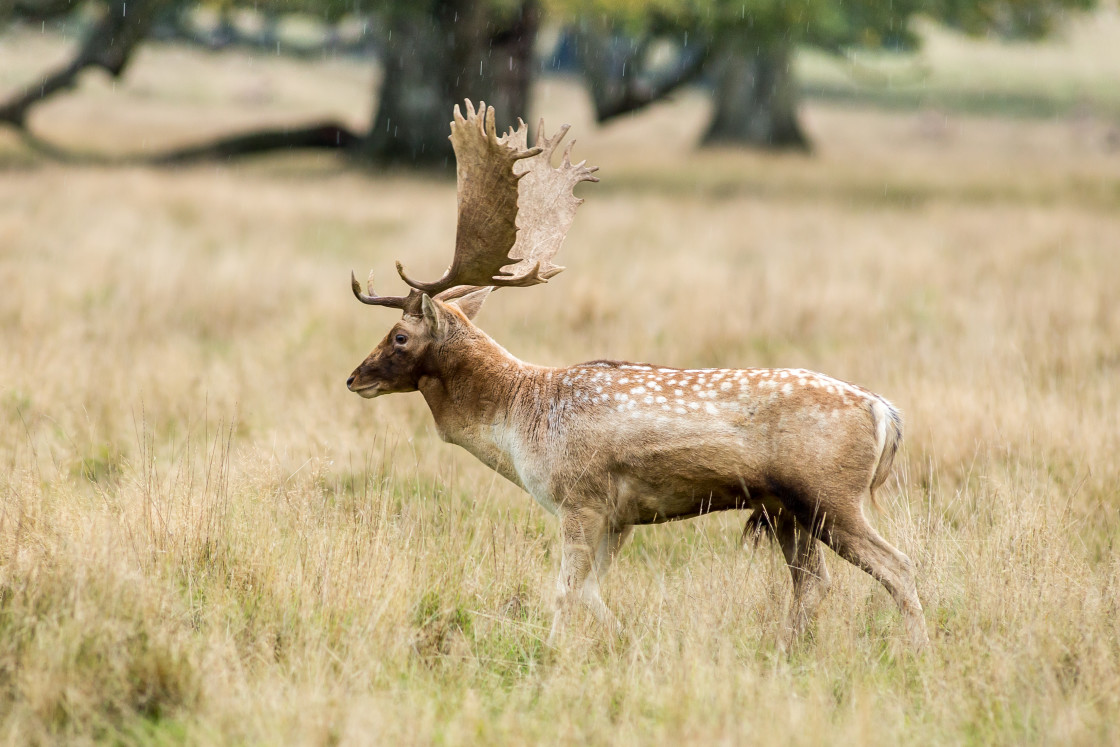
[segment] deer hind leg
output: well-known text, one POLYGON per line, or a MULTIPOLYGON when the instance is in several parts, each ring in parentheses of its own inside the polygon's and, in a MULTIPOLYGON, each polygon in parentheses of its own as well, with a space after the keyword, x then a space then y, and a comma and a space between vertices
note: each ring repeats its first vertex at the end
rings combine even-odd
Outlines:
POLYGON ((908 557, 883 539, 864 517, 860 506, 857 502, 850 510, 822 516, 820 538, 840 555, 878 580, 888 591, 900 609, 908 636, 916 649, 923 648, 929 641, 921 604, 917 594, 912 563, 908 557))
MULTIPOLYGON (((590 512, 574 510, 566 513, 561 517, 562 545, 561 569, 557 581, 556 607, 548 640, 549 645, 554 644, 572 605, 577 601, 584 603, 602 624, 613 631, 619 630, 619 623, 601 599, 598 582, 598 573, 593 572, 602 563, 609 565, 611 535, 616 533, 606 532, 602 517, 590 512)), ((614 540, 619 546, 625 536, 614 540)))
POLYGON ((777 516, 773 522, 775 535, 784 555, 792 578, 793 594, 781 641, 783 647, 794 644, 805 632, 830 585, 830 578, 824 559, 823 547, 817 539, 789 515, 777 516))

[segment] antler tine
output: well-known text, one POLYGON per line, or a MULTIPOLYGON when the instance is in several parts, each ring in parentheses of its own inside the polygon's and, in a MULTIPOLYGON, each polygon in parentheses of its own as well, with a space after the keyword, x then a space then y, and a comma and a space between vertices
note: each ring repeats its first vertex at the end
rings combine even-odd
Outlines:
POLYGON ((599 170, 599 166, 585 167, 586 159, 585 159, 573 165, 570 159, 570 155, 573 148, 577 141, 573 139, 567 146, 562 157, 564 164, 578 171, 579 181, 600 182, 599 178, 592 175, 599 170))
POLYGON ((497 144, 498 137, 496 130, 495 111, 492 106, 486 106, 485 103, 480 101, 480 110, 485 110, 485 117, 483 121, 484 125, 484 133, 491 144, 497 144))
POLYGON ((551 138, 545 137, 545 123, 543 117, 539 119, 536 134, 536 145, 548 154, 550 162, 552 155, 571 127, 566 123, 561 125, 557 132, 551 138))
POLYGON ((377 296, 373 289, 373 271, 371 270, 367 282, 367 286, 368 294, 362 292, 361 286, 357 280, 353 270, 351 276, 351 288, 356 298, 364 304, 382 306, 399 309, 404 309, 407 301, 407 297, 377 296))

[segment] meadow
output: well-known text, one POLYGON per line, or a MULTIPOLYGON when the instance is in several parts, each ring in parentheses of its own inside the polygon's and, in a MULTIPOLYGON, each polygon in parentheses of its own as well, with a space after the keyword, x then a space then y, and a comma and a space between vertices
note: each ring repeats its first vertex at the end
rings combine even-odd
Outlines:
MULTIPOLYGON (((400 257, 417 276, 436 276, 448 262, 454 228, 454 183, 433 177, 352 169, 331 156, 294 155, 179 169, 57 163, 0 134, 0 737, 4 743, 305 744, 649 743, 804 744, 1118 743, 1120 732, 1120 152, 1111 147, 1109 119, 1081 115, 1033 119, 809 102, 804 117, 818 148, 811 157, 694 150, 708 104, 696 92, 600 131, 572 81, 544 79, 535 100, 548 123, 571 122, 579 155, 602 167, 557 261, 569 268, 545 286, 496 292, 477 321, 517 357, 551 365, 606 357, 684 366, 806 366, 887 395, 906 414, 906 441, 873 523, 914 561, 932 644, 923 654, 909 652, 894 603, 874 580, 829 554, 833 585, 808 642, 787 655, 775 646, 791 584, 775 546, 740 547, 743 515, 730 513, 637 530, 604 583, 604 597, 626 626, 617 640, 580 611, 559 648, 545 647, 558 546, 557 522, 518 489, 438 437, 418 393, 365 401, 346 391, 345 379, 394 321, 393 311, 364 307, 350 296, 348 272, 377 270, 380 293, 400 290, 391 263, 400 257)), ((81 94, 44 106, 36 129, 74 147, 116 151, 178 142, 243 124, 328 113, 359 124, 367 114, 373 72, 346 60, 308 64, 151 46, 119 87, 93 77, 81 94)), ((0 63, 6 85, 33 59, 62 54, 58 40, 29 34, 2 40, 0 63)))

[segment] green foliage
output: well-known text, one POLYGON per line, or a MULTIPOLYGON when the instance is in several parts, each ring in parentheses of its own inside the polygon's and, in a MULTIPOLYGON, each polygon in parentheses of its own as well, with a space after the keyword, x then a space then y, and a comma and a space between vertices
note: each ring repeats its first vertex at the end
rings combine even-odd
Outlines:
MULTIPOLYGON (((400 15, 427 17, 443 14, 464 16, 474 11, 475 3, 458 0, 421 0, 417 2, 403 2, 399 0, 388 2, 375 2, 371 0, 206 0, 203 5, 220 9, 240 7, 275 15, 297 13, 317 17, 329 23, 337 21, 346 16, 362 16, 375 15, 384 18, 400 15)), ((504 15, 515 14, 520 6, 519 0, 491 0, 485 4, 489 11, 504 15)))
POLYGON ((654 0, 648 3, 637 0, 554 0, 550 8, 560 15, 598 22, 638 35, 661 34, 671 29, 714 38, 730 33, 746 34, 755 39, 807 44, 835 51, 852 47, 899 50, 915 48, 920 41, 911 28, 911 20, 921 14, 971 34, 991 33, 1010 38, 1039 38, 1052 31, 1068 12, 1092 9, 1096 0, 894 0, 888 3, 871 0, 654 0))
POLYGON ((199 5, 220 10, 228 10, 234 8, 248 8, 268 15, 279 16, 291 14, 302 14, 319 18, 328 23, 337 21, 348 14, 365 14, 375 9, 375 4, 360 0, 207 0, 199 5))
POLYGON ((948 25, 973 35, 991 33, 1006 38, 1018 38, 1037 39, 1049 34, 1066 16, 1070 11, 1088 11, 1096 5, 1095 0, 1001 0, 997 2, 986 2, 982 0, 924 0, 922 10, 927 15, 948 25))

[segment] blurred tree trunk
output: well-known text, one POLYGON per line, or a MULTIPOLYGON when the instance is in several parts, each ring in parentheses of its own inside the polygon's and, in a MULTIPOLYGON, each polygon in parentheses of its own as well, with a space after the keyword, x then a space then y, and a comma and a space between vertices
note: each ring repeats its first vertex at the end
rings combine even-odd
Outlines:
POLYGON ((722 39, 715 63, 716 87, 713 94, 714 111, 703 141, 705 145, 741 145, 769 149, 809 149, 810 145, 797 119, 798 93, 791 65, 791 49, 788 42, 778 39, 762 42, 743 33, 729 33, 722 39))
POLYGON ((540 16, 534 0, 524 0, 513 13, 468 0, 437 0, 430 13, 399 12, 389 21, 390 34, 383 53, 383 75, 372 125, 359 150, 367 160, 450 167, 455 161, 448 137, 452 105, 468 98, 495 106, 499 129, 515 123, 518 117, 528 117, 530 89, 535 69, 533 49, 540 16))

